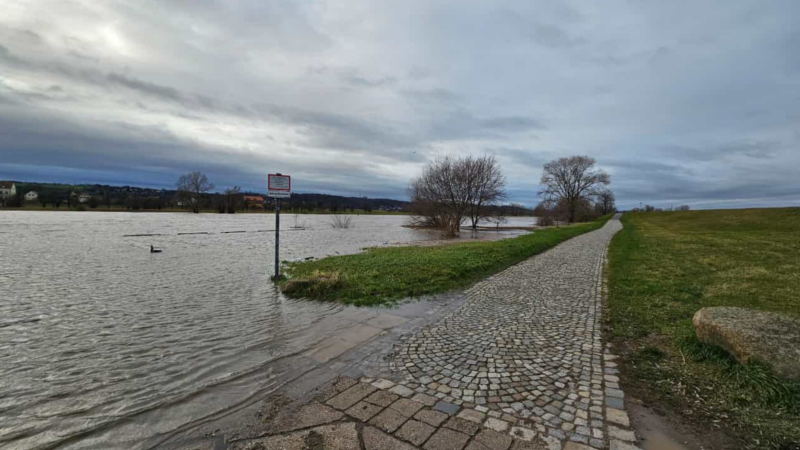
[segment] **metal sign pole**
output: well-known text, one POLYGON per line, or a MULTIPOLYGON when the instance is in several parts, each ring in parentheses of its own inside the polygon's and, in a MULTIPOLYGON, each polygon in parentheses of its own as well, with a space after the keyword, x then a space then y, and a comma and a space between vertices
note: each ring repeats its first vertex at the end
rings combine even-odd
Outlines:
POLYGON ((275 270, 273 279, 277 282, 280 276, 279 243, 280 223, 280 198, 290 198, 291 194, 291 176, 275 173, 277 174, 269 174, 267 186, 268 192, 268 196, 275 199, 275 270))
POLYGON ((280 217, 280 198, 276 198, 275 221, 276 232, 275 235, 275 273, 274 277, 277 281, 280 275, 279 266, 279 239, 280 217))

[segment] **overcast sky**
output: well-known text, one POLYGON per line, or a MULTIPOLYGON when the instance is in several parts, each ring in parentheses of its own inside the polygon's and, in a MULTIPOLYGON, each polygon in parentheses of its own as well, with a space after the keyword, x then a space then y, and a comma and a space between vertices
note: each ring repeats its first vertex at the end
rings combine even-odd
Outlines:
POLYGON ((495 154, 508 177, 511 200, 535 205, 542 163, 560 156, 591 155, 610 175, 619 206, 690 204, 695 208, 800 205, 800 1, 740 0, 511 1, 359 0, 288 1, 158 0, 142 1, 0 0, 0 179, 125 184, 171 188, 181 173, 203 170, 219 188, 235 185, 264 191, 267 172, 291 173, 296 191, 405 198, 408 183, 430 159, 446 154, 495 154))

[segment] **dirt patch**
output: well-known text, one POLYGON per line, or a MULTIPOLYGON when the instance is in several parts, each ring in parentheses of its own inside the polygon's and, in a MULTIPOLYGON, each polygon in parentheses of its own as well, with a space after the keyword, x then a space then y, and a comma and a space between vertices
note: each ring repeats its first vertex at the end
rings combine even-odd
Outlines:
POLYGON ((614 353, 620 356, 619 362, 621 367, 621 385, 630 399, 628 405, 633 427, 643 439, 644 450, 737 450, 748 448, 745 443, 735 437, 730 429, 726 429, 727 417, 721 417, 705 406, 701 398, 694 392, 693 387, 672 383, 668 386, 661 385, 659 390, 654 389, 648 382, 631 376, 638 362, 649 354, 656 354, 663 360, 665 365, 681 361, 683 356, 670 354, 673 348, 667 335, 652 335, 645 338, 612 342, 614 353))
POLYGON ((681 427, 670 417, 659 414, 653 409, 646 407, 637 399, 629 397, 628 406, 632 426, 640 438, 641 447, 645 450, 706 450, 699 438, 693 434, 693 430, 680 429, 681 427))

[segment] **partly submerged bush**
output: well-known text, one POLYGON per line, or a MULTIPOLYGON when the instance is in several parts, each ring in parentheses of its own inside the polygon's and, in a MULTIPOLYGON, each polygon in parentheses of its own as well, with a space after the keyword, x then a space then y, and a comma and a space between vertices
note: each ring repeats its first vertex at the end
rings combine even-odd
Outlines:
POLYGON ((302 278, 297 278, 289 279, 282 287, 282 291, 287 294, 296 293, 315 295, 338 288, 341 283, 341 278, 338 272, 327 273, 325 272, 315 271, 310 276, 302 278))

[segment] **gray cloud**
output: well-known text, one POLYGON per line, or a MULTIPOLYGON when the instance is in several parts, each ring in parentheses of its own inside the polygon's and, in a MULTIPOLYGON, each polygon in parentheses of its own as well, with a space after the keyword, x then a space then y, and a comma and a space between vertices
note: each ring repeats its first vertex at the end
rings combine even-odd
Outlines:
POLYGON ((262 190, 264 173, 275 170, 292 173, 302 189, 403 198, 407 184, 427 160, 443 154, 496 154, 508 177, 511 200, 533 205, 542 163, 554 158, 576 154, 592 155, 610 173, 620 206, 686 204, 704 207, 800 204, 800 184, 794 168, 800 165, 800 61, 798 55, 800 3, 790 0, 763 3, 755 0, 733 0, 722 9, 713 2, 634 2, 612 0, 599 7, 581 2, 556 0, 516 1, 502 4, 412 0, 383 3, 355 0, 343 8, 331 0, 307 2, 219 1, 98 3, 90 9, 70 0, 56 3, 31 0, 0 15, 0 178, 170 186, 183 171, 206 170, 218 186, 238 185, 262 190))

